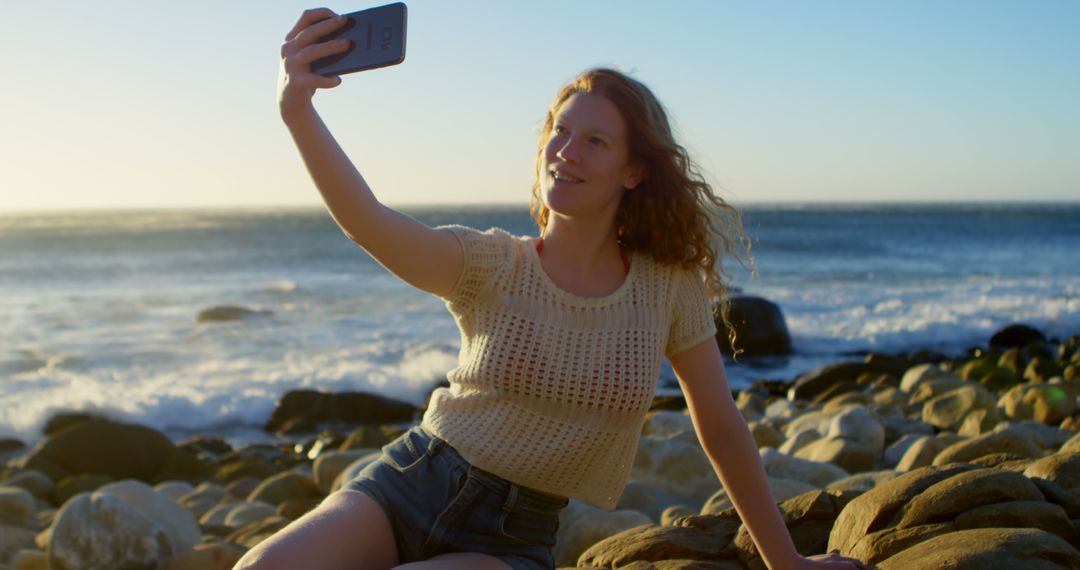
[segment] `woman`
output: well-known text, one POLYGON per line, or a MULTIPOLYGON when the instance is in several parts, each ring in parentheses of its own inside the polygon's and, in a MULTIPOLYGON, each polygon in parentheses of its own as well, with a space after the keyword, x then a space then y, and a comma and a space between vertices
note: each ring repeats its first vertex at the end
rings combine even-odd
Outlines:
POLYGON ((770 493, 754 441, 733 402, 726 381, 709 296, 725 291, 710 235, 717 233, 727 249, 742 237, 737 214, 694 175, 682 148, 675 144, 661 106, 645 86, 613 70, 588 71, 560 92, 548 113, 539 148, 532 209, 542 237, 530 240, 495 229, 484 232, 459 226, 431 228, 381 205, 332 137, 310 103, 316 89, 339 86, 340 80, 310 73, 309 62, 345 49, 345 44, 315 42, 344 23, 326 8, 305 11, 282 47, 279 109, 331 214, 344 232, 390 271, 412 285, 443 298, 463 333, 459 366, 448 375, 452 386, 435 391, 421 424, 383 448, 383 456, 315 509, 248 552, 237 568, 376 569, 397 568, 524 569, 554 568, 552 553, 559 513, 571 497, 610 509, 614 507, 626 481, 663 356, 669 358, 678 377, 701 442, 770 568, 859 568, 860 562, 835 555, 802 558, 795 550, 770 493), (734 215, 735 225, 715 233, 707 205, 734 215))

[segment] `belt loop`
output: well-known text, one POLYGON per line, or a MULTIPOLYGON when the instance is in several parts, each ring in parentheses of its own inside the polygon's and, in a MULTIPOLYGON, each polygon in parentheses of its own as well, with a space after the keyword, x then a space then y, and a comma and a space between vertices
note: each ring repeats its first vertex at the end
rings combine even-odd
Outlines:
POLYGON ((441 446, 442 440, 421 427, 422 433, 429 438, 426 451, 428 456, 435 456, 438 452, 441 446))
POLYGON ((510 482, 506 500, 501 509, 511 513, 517 501, 520 488, 520 486, 510 482))

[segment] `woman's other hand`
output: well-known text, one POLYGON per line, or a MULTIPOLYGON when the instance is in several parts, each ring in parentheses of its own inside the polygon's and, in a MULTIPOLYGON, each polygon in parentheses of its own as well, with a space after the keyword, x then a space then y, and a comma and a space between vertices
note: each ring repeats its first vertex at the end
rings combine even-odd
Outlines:
POLYGON ((858 559, 842 556, 836 551, 827 554, 808 557, 804 559, 804 564, 799 566, 799 570, 866 570, 868 566, 858 559))
POLYGON ((316 8, 304 11, 295 25, 285 38, 285 42, 281 48, 281 63, 279 68, 278 91, 279 110, 283 118, 309 106, 316 89, 326 89, 335 87, 341 83, 341 76, 325 77, 310 70, 311 62, 321 58, 343 52, 350 46, 348 40, 341 39, 327 42, 316 43, 318 39, 340 28, 346 23, 346 19, 327 8, 316 8))

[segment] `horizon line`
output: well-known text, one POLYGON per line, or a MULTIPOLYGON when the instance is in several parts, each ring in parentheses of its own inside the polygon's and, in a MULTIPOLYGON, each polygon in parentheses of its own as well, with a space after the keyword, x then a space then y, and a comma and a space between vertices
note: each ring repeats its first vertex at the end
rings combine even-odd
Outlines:
MULTIPOLYGON (((63 215, 103 213, 220 212, 230 212, 326 210, 326 206, 320 203, 304 204, 278 204, 247 205, 237 204, 197 206, 189 205, 81 207, 42 209, 17 209, 0 211, 0 217, 32 215, 63 215)), ((980 200, 888 200, 759 200, 737 201, 725 200, 728 204, 739 207, 868 206, 910 206, 1021 205, 1080 205, 1080 198, 1074 199, 980 200)), ((529 208, 529 202, 413 202, 401 204, 385 203, 387 207, 404 210, 435 208, 460 208, 464 209, 487 208, 529 208)))

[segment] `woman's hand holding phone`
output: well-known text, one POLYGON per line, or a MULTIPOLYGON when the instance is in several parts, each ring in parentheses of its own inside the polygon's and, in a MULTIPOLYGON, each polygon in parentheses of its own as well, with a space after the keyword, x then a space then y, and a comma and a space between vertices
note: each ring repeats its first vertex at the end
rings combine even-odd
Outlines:
POLYGON ((327 89, 335 87, 341 83, 340 76, 326 77, 311 71, 311 62, 321 58, 346 51, 349 47, 349 40, 337 40, 315 43, 321 38, 345 25, 347 19, 326 8, 306 9, 293 28, 287 35, 281 49, 281 63, 279 68, 278 95, 279 110, 283 118, 311 106, 311 101, 316 89, 327 89))

